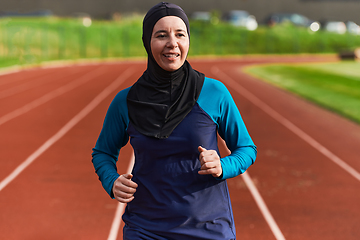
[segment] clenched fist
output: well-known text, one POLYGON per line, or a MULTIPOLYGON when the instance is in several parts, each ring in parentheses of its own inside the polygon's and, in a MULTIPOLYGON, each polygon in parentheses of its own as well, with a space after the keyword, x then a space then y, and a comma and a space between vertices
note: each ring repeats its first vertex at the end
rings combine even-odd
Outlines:
POLYGON ((216 177, 220 177, 222 174, 222 169, 219 155, 217 153, 215 150, 208 150, 200 146, 198 148, 199 153, 199 158, 201 166, 200 170, 198 173, 203 175, 208 174, 212 174, 212 176, 216 177))
POLYGON ((126 203, 131 202, 134 198, 134 194, 138 185, 130 179, 134 176, 131 174, 124 174, 120 176, 115 180, 115 181, 112 188, 113 193, 116 200, 122 203, 126 203))

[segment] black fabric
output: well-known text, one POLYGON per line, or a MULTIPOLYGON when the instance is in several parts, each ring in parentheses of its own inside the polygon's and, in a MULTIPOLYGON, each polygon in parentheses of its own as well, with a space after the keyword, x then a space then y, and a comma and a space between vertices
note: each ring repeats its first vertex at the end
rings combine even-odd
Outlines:
POLYGON ((168 3, 161 2, 149 10, 144 19, 143 26, 143 43, 148 55, 148 64, 145 72, 131 88, 128 94, 127 99, 128 110, 130 122, 136 130, 145 135, 157 138, 167 138, 176 127, 185 117, 191 110, 199 96, 205 78, 204 74, 198 72, 192 69, 191 65, 186 60, 183 66, 177 70, 172 72, 166 71, 159 66, 154 59, 151 52, 150 44, 153 27, 160 18, 167 16, 177 16, 181 18, 187 26, 187 30, 189 35, 189 24, 186 15, 182 9, 176 5, 168 3))
POLYGON ((168 16, 176 16, 181 18, 184 22, 187 28, 187 32, 190 39, 190 29, 189 22, 187 16, 183 10, 178 6, 174 4, 165 2, 162 2, 152 7, 145 16, 143 22, 143 34, 142 36, 143 44, 147 52, 149 57, 152 57, 151 51, 150 44, 153 28, 157 21, 163 17, 168 16))

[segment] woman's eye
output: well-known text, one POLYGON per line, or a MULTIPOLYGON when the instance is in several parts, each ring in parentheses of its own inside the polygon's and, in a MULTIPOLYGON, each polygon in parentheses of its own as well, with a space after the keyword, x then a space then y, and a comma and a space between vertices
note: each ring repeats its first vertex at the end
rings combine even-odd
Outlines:
POLYGON ((160 35, 158 35, 157 38, 165 38, 167 36, 163 34, 160 35))

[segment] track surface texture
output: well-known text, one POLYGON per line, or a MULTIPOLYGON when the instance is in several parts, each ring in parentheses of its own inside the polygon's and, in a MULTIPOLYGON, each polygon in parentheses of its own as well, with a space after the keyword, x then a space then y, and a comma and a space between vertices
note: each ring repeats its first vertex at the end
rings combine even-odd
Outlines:
MULTIPOLYGON (((12 240, 71 239, 122 239, 122 223, 119 218, 124 206, 111 199, 102 188, 91 163, 91 152, 100 131, 107 108, 118 91, 132 85, 146 68, 146 61, 125 61, 119 62, 36 68, 0 75, 0 239, 12 240)), ((329 62, 338 60, 334 57, 322 56, 284 56, 211 59, 189 59, 192 66, 208 76, 222 81, 229 89, 241 113, 249 132, 258 148, 258 158, 245 174, 228 180, 238 239, 247 240, 267 240, 278 239, 305 240, 360 239, 360 174, 360 126, 309 102, 245 74, 240 70, 245 66, 264 63, 329 62)), ((132 154, 131 147, 127 146, 119 154, 118 171, 122 173, 128 171, 132 154)), ((226 155, 226 150, 220 140, 221 153, 226 155)))

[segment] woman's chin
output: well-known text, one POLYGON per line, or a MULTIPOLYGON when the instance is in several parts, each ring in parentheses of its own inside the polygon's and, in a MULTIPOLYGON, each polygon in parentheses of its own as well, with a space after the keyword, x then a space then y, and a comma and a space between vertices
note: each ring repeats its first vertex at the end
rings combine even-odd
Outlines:
POLYGON ((166 71, 169 71, 170 72, 178 70, 183 64, 183 62, 182 62, 176 61, 178 62, 169 63, 165 63, 167 64, 163 63, 159 66, 166 71))

